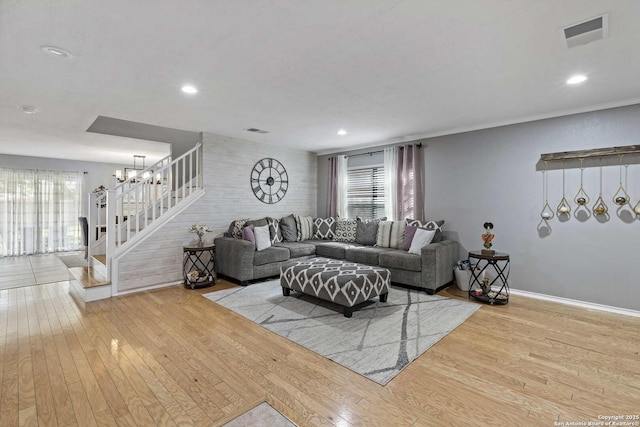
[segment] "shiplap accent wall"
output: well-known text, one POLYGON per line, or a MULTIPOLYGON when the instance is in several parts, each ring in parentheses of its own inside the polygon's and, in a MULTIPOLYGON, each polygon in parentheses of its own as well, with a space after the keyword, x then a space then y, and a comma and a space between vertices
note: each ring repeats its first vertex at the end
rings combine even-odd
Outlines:
POLYGON ((118 291, 122 292, 159 284, 182 281, 183 246, 193 240, 194 235, 186 232, 190 225, 196 223, 206 223, 213 231, 206 236, 209 241, 226 231, 231 221, 242 218, 258 219, 267 216, 278 218, 294 213, 315 216, 317 209, 317 163, 315 154, 306 151, 286 149, 262 143, 203 133, 203 162, 205 195, 182 213, 178 215, 160 228, 120 260, 118 276, 118 291), (290 182, 286 196, 278 203, 269 205, 261 202, 254 196, 250 186, 250 172, 256 161, 269 156, 280 161, 287 170, 290 182))

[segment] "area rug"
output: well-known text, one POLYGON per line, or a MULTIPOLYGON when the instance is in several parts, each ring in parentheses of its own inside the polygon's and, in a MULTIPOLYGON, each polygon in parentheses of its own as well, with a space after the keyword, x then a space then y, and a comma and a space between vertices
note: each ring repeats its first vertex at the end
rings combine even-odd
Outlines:
POLYGON ((264 402, 229 422, 223 425, 225 427, 245 427, 249 426, 256 427, 296 427, 296 425, 274 408, 267 403, 264 402))
POLYGON ((380 303, 377 298, 368 305, 354 312, 352 318, 344 318, 341 306, 293 291, 290 297, 283 297, 279 279, 266 282, 208 293, 203 296, 286 338, 342 365, 384 386, 412 361, 461 324, 479 309, 479 305, 471 303, 398 287, 392 287, 386 303, 380 303))

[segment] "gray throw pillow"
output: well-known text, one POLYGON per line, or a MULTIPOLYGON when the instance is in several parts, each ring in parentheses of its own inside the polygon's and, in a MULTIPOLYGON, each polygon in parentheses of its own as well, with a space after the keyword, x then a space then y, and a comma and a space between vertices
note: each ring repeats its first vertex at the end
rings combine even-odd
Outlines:
POLYGON ((278 219, 267 217, 272 244, 278 243, 283 241, 282 232, 280 226, 280 222, 278 219))
POLYGON ((315 218, 313 226, 313 238, 317 240, 333 240, 335 237, 336 223, 336 219, 333 217, 326 218, 315 218))
POLYGON ((387 218, 385 217, 377 219, 365 219, 358 217, 356 225, 356 235, 355 239, 356 243, 365 245, 372 246, 376 244, 378 230, 378 226, 381 221, 386 221, 387 218))
POLYGON ((441 220, 437 221, 433 220, 422 221, 414 219, 406 219, 405 221, 407 226, 415 226, 415 227, 427 229, 427 230, 436 229, 436 232, 432 242, 433 243, 439 242, 443 240, 441 227, 445 222, 445 220, 441 220))
POLYGON ((281 218, 280 223, 280 227, 282 231, 282 234, 284 241, 288 241, 293 242, 297 241, 297 230, 295 217, 292 213, 291 215, 281 218))
POLYGON ((253 228, 258 227, 266 226, 268 225, 268 221, 266 217, 256 220, 250 220, 246 222, 245 226, 252 225, 255 227, 253 228))
POLYGON ((248 220, 249 219, 241 219, 239 220, 234 220, 230 225, 228 231, 228 235, 236 239, 242 239, 242 232, 245 225, 248 220))

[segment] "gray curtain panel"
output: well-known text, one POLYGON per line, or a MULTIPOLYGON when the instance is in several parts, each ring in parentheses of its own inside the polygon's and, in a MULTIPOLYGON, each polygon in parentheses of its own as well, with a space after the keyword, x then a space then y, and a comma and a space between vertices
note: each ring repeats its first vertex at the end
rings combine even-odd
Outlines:
POLYGON ((422 154, 417 144, 410 144, 399 147, 397 175, 397 189, 398 219, 415 218, 422 219, 424 215, 423 200, 422 177, 422 154))
POLYGON ((327 198, 327 217, 336 217, 338 212, 337 211, 337 157, 331 157, 328 159, 329 163, 329 178, 327 198))

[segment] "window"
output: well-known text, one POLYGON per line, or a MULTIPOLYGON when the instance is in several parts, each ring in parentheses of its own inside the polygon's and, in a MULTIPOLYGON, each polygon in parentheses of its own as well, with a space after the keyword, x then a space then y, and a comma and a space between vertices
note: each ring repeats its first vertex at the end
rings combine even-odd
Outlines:
POLYGON ((81 204, 84 178, 82 172, 69 172, 34 170, 23 170, 0 168, 0 256, 9 256, 75 250, 80 248, 81 239, 78 218, 81 214, 81 204))
POLYGON ((381 166, 370 166, 363 168, 352 168, 347 171, 347 213, 349 218, 361 217, 364 218, 378 218, 383 217, 385 213, 384 180, 384 168, 381 166))

